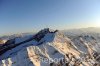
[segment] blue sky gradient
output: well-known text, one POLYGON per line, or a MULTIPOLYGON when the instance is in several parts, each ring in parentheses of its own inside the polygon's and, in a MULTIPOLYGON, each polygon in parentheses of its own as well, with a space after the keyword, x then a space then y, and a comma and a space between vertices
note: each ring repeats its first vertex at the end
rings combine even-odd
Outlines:
POLYGON ((100 0, 0 0, 0 35, 11 34, 15 33, 28 32, 36 31, 41 29, 44 28, 48 27, 54 29, 67 29, 76 28, 93 27, 99 27, 100 25, 100 0))

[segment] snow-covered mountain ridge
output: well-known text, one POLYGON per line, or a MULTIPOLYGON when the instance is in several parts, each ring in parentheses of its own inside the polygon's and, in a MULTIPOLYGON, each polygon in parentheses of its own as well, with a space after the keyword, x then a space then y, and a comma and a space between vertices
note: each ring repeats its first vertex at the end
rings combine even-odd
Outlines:
POLYGON ((21 37, 8 40, 1 48, 0 46, 0 66, 98 66, 96 65, 100 66, 99 61, 100 63, 100 56, 99 58, 100 53, 99 46, 100 46, 99 42, 99 38, 97 41, 97 38, 90 36, 81 36, 73 37, 69 38, 67 37, 59 31, 57 30, 51 30, 48 28, 42 30, 35 35, 33 36, 21 37))

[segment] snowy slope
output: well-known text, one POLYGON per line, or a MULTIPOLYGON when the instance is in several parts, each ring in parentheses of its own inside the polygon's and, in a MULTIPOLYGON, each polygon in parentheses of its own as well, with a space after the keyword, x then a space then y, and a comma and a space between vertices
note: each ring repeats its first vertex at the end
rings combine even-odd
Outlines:
POLYGON ((12 47, 12 48, 1 55, 0 56, 0 66, 94 66, 92 65, 96 66, 97 63, 100 66, 99 63, 100 62, 99 55, 97 59, 96 57, 95 59, 95 54, 96 56, 100 54, 99 53, 95 47, 97 47, 96 42, 96 41, 92 36, 92 39, 89 35, 89 37, 83 36, 79 37, 75 37, 72 39, 71 39, 67 37, 57 30, 56 31, 52 30, 51 30, 47 28, 47 29, 42 30, 39 32, 33 37, 33 36, 25 38, 15 38, 15 44, 13 45, 19 44, 21 44, 15 47, 12 47))

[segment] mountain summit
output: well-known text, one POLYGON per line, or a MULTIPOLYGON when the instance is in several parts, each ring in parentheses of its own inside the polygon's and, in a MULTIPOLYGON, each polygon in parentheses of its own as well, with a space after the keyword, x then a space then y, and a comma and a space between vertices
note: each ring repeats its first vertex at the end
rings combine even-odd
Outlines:
POLYGON ((0 46, 0 66, 96 66, 96 65, 100 66, 99 64, 100 60, 99 53, 96 49, 97 47, 96 43, 96 39, 92 38, 94 37, 86 36, 81 36, 75 37, 72 39, 71 39, 67 37, 61 32, 57 30, 52 30, 48 28, 44 29, 40 31, 36 34, 31 36, 20 37, 16 37, 13 39, 8 40, 1 48, 0 46))

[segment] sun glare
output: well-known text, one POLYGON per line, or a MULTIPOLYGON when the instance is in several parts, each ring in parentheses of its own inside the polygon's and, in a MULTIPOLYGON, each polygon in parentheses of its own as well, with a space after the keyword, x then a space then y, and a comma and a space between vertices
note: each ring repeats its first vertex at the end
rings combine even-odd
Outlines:
POLYGON ((100 22, 95 22, 94 26, 95 24, 95 27, 100 27, 100 22))

